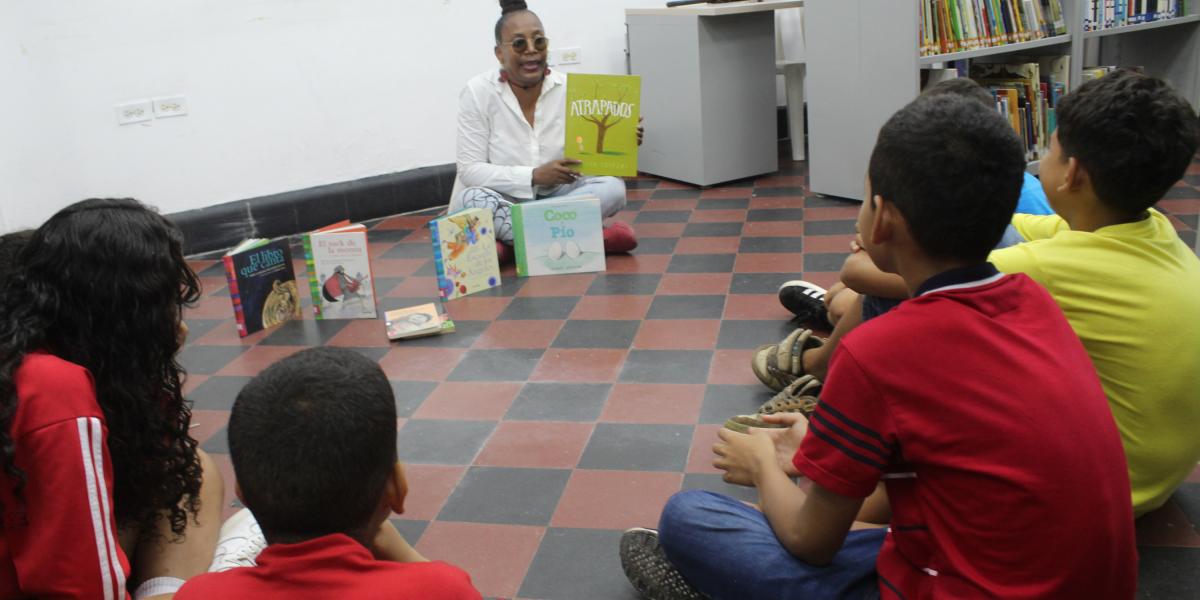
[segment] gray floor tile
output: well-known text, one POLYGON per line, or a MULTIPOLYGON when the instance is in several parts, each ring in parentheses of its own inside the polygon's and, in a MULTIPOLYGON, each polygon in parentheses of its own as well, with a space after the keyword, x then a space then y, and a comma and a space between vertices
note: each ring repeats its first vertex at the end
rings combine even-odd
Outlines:
POLYGON ((249 348, 245 346, 208 346, 192 345, 184 348, 178 355, 178 361, 189 374, 211 374, 217 372, 235 359, 249 348))
POLYGON ((727 199, 701 199, 696 207, 700 210, 731 210, 748 209, 749 203, 749 198, 731 198, 727 199))
POLYGON ((777 343, 796 329, 796 325, 789 321, 773 320, 727 320, 722 322, 716 346, 719 349, 753 349, 765 344, 777 343))
POLYGON ((634 253, 641 255, 668 254, 673 253, 677 243, 677 238, 649 238, 643 237, 638 239, 638 245, 634 253))
POLYGON ((587 290, 587 295, 650 295, 654 294, 661 280, 661 275, 653 274, 598 274, 587 290))
POLYGON ((398 434, 397 447, 400 461, 421 464, 467 465, 473 462, 478 452, 490 435, 497 423, 488 421, 427 420, 417 420, 407 421, 398 434))
POLYGON ((661 425, 637 424, 598 423, 578 465, 582 469, 661 471, 682 471, 686 465, 693 429, 691 425, 661 425))
POLYGON ((754 195, 757 197, 772 197, 795 196, 803 196, 804 192, 804 187, 759 187, 755 189, 754 195))
POLYGON ((450 381, 525 381, 533 371, 545 350, 507 349, 488 349, 486 350, 469 350, 446 379, 450 381))
POLYGON ((596 348, 623 349, 631 346, 641 322, 634 320, 567 320, 551 346, 557 348, 596 348))
POLYGON ((737 254, 693 254, 691 255, 674 255, 669 263, 667 271, 671 273, 728 273, 732 271, 737 254))
POLYGON ((690 188, 686 189, 658 189, 651 194, 651 201, 656 200, 679 199, 691 199, 700 197, 701 191, 699 188, 690 188))
POLYGON ((782 261, 779 266, 782 271, 775 273, 734 273, 731 281, 730 292, 734 294, 778 294, 779 287, 786 281, 800 279, 800 270, 788 272, 784 270, 791 266, 799 267, 801 265, 790 265, 782 261))
POLYGON ((386 259, 431 258, 433 255, 431 242, 410 242, 408 243, 398 243, 378 258, 386 259))
POLYGON ((809 253, 804 256, 804 262, 805 272, 839 272, 850 253, 846 252, 844 253, 809 253))
POLYGON ((541 469, 485 467, 470 467, 438 515, 438 520, 449 521, 547 526, 556 508, 571 471, 567 469, 541 469))
POLYGON ((504 417, 507 420, 578 421, 585 422, 597 421, 602 412, 611 388, 610 384, 537 383, 526 383, 504 417))
POLYGON ((1200 598, 1200 578, 1196 577, 1200 570, 1200 548, 1174 548, 1142 546, 1138 548, 1139 557, 1138 596, 1139 600, 1170 600, 1187 598, 1192 599, 1200 598))
POLYGON ((240 390, 250 381, 251 377, 234 376, 212 376, 196 387, 186 398, 192 401, 194 409, 209 410, 230 410, 240 390))
POLYGON ((578 297, 565 297, 518 297, 513 299, 503 313, 499 316, 499 320, 560 320, 568 318, 578 301, 578 297))
POLYGON ((807 236, 832 235, 853 234, 856 230, 856 221, 852 219, 846 220, 807 221, 804 226, 804 234, 807 236))
POLYGON ((526 598, 552 598, 556 600, 636 600, 639 596, 622 574, 618 551, 621 531, 549 528, 545 536, 517 595, 526 598))
POLYGON ((804 216, 804 210, 800 208, 788 208, 786 209, 752 209, 748 211, 747 218, 747 222, 765 221, 769 222, 782 221, 796 221, 803 220, 804 216))
POLYGON ((651 211, 644 210, 639 212, 634 221, 635 224, 642 223, 685 223, 689 220, 691 211, 687 210, 671 210, 659 211, 657 210, 651 211))
POLYGON ((740 242, 739 253, 798 253, 802 251, 802 239, 799 235, 794 237, 743 237, 740 242))
POLYGON ((736 415, 755 413, 762 404, 771 398, 773 394, 769 389, 762 385, 737 385, 709 384, 706 389, 699 420, 700 424, 722 424, 729 418, 736 415))
POLYGON ((697 223, 688 223, 683 233, 683 237, 734 237, 742 234, 743 226, 743 222, 701 222, 697 223))
POLYGON ((207 440, 200 445, 201 449, 210 454, 229 454, 228 438, 227 431, 227 425, 215 433, 207 440))
POLYGON ((712 357, 712 351, 686 350, 630 350, 619 377, 619 381, 634 383, 696 383, 706 381, 712 357))
POLYGON ((300 320, 292 320, 285 322, 268 335, 260 344, 264 345, 317 346, 323 345, 348 325, 352 320, 342 319, 317 320, 308 317, 310 313, 306 313, 304 318, 300 320))
POLYGON ((407 418, 413 414, 438 385, 436 382, 414 381, 389 381, 393 390, 398 417, 407 418))
POLYGON ((673 295, 671 296, 657 296, 652 302, 646 317, 648 319, 720 319, 723 314, 725 302, 725 295, 673 295))
POLYGON ((415 546, 419 541, 429 522, 422 520, 414 520, 393 518, 389 521, 394 525, 401 535, 410 545, 415 546))

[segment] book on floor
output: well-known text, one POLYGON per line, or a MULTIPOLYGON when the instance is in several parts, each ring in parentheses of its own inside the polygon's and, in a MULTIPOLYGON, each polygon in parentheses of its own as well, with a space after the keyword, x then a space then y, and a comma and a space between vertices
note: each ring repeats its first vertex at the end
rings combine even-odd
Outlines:
POLYGON ((486 208, 470 208, 433 220, 429 224, 435 262, 438 289, 441 300, 446 301, 495 287, 501 283, 493 226, 493 212, 486 208))
POLYGON ((629 75, 597 75, 568 73, 564 157, 582 161, 577 170, 588 175, 636 176, 638 152, 637 131, 640 110, 640 77, 629 75))
POLYGON ((447 315, 439 313, 437 306, 433 303, 420 305, 385 312, 386 329, 389 340, 395 340, 406 339, 451 333, 455 331, 455 324, 447 315))
POLYGON ((274 241, 263 238, 247 239, 225 254, 223 259, 239 335, 243 337, 301 316, 299 291, 296 283, 290 248, 286 239, 274 241))
POLYGON ((512 205, 514 247, 518 277, 604 271, 606 266, 603 242, 602 218, 599 200, 593 196, 580 196, 519 203, 512 205))
POLYGON ((377 315, 371 265, 369 259, 367 230, 365 225, 342 221, 304 235, 302 240, 314 313, 317 319, 352 319, 363 318, 374 319, 377 315))

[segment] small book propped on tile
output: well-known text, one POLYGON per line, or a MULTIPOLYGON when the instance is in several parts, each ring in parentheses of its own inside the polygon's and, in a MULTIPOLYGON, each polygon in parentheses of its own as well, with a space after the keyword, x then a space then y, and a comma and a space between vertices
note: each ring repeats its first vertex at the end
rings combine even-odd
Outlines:
POLYGON ((273 327, 291 319, 301 318, 300 300, 290 248, 286 239, 273 241, 263 238, 247 239, 228 252, 223 259, 239 335, 245 337, 260 330, 273 327))
POLYGON ((386 329, 389 340, 397 340, 445 334, 454 332, 455 324, 446 314, 440 313, 434 303, 426 304, 389 311, 385 313, 386 329))
POLYGON ((304 235, 303 245, 314 312, 317 319, 374 319, 377 315, 371 266, 369 258, 367 230, 364 224, 352 224, 347 219, 304 235))

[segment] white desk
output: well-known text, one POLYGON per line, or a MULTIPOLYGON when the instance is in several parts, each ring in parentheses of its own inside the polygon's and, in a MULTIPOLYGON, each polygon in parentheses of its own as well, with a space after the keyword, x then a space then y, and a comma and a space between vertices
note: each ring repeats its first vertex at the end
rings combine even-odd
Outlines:
POLYGON ((803 7, 803 0, 767 0, 661 8, 626 9, 626 19, 631 73, 642 76, 641 111, 647 122, 647 137, 639 153, 639 170, 670 179, 706 186, 778 171, 778 158, 775 95, 776 59, 774 10, 803 7))

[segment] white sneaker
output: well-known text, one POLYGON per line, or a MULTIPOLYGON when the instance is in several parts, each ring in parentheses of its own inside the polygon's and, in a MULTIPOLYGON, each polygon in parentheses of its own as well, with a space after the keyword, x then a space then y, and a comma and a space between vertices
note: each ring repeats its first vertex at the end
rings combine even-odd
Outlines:
POLYGON ((221 527, 218 538, 218 542, 213 561, 209 569, 210 572, 218 572, 240 567, 252 567, 256 565, 256 558, 268 544, 256 520, 248 509, 243 508, 228 519, 221 527))

